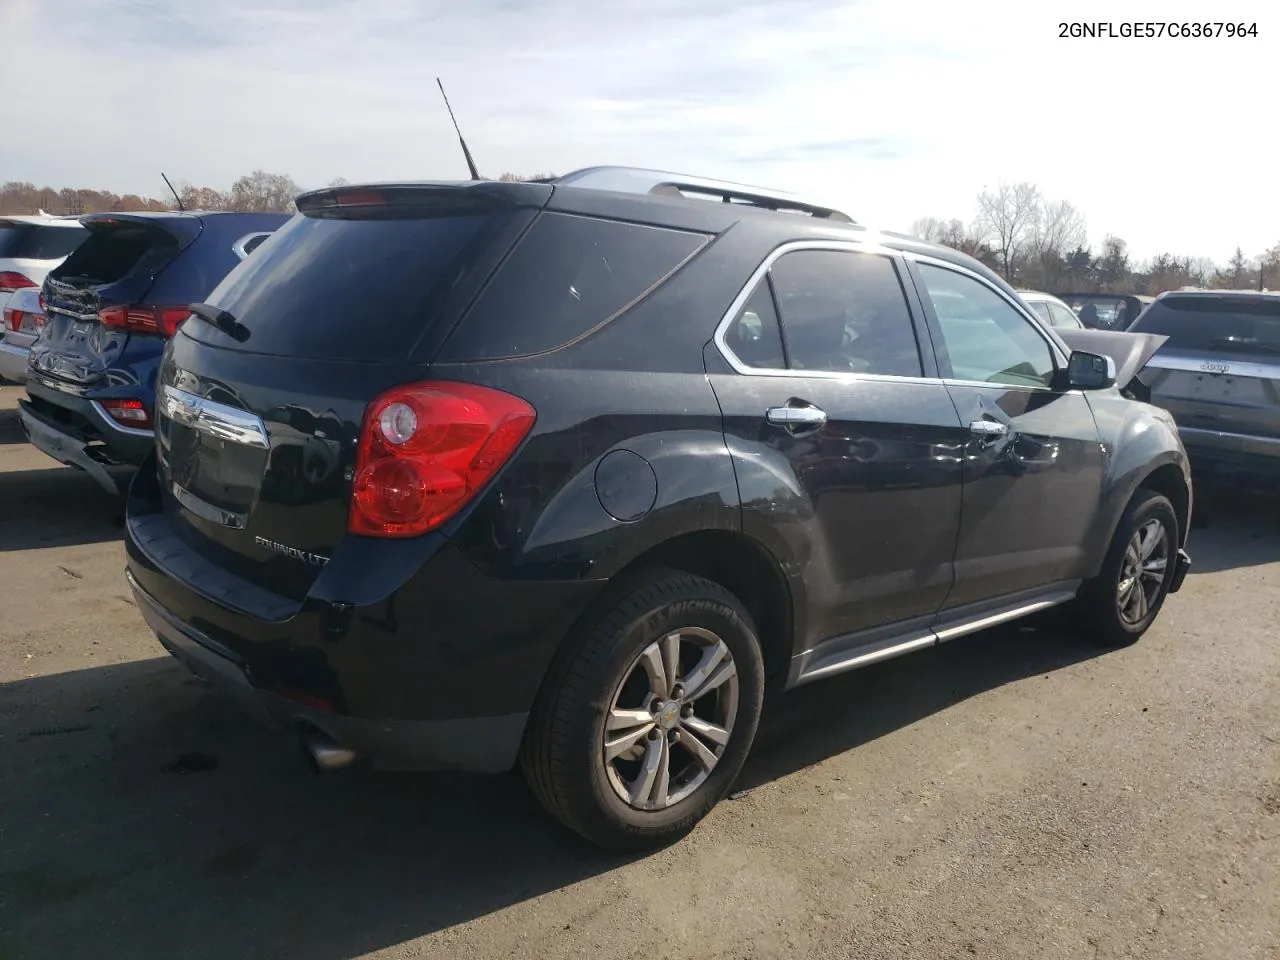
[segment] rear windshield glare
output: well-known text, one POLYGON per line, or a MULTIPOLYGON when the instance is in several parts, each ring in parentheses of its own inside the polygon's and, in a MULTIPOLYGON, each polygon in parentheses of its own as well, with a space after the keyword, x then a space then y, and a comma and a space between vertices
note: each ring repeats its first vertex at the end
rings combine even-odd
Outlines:
POLYGON ((77 284, 98 285, 114 283, 131 274, 145 272, 154 273, 178 252, 177 240, 161 228, 144 224, 117 224, 95 228, 54 273, 56 279, 77 284))
POLYGON ((34 224, 0 223, 0 258, 17 259, 52 260, 63 258, 73 251, 86 236, 86 230, 77 224, 57 227, 34 224))
POLYGON ((1224 354, 1280 357, 1280 297, 1237 299, 1210 297, 1181 297, 1162 300, 1149 307, 1131 329, 1135 332, 1159 334, 1169 338, 1164 348, 1201 354, 1224 354))
POLYGON ((464 215, 399 217, 367 216, 352 218, 297 216, 275 233, 272 240, 234 268, 208 297, 208 302, 229 312, 250 334, 241 344, 207 323, 187 323, 183 332, 201 342, 254 353, 312 359, 382 360, 407 357, 428 325, 437 319, 441 298, 465 276, 466 269, 493 238, 506 214, 471 208, 464 215))
POLYGON ((557 349, 594 331, 647 294, 707 243, 707 235, 567 214, 543 213, 500 269, 444 349, 447 360, 485 360, 526 356, 557 349))

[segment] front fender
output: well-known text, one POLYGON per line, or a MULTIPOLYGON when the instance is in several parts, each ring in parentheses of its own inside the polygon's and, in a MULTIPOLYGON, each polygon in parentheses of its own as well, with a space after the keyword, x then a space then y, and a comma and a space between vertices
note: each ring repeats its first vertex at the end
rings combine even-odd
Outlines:
POLYGON ((1124 398, 1117 392, 1086 394, 1094 414, 1104 451, 1105 468, 1099 509, 1094 526, 1090 532, 1089 555, 1093 560, 1090 576, 1097 573, 1125 509, 1140 486, 1159 469, 1175 467, 1186 487, 1187 497, 1184 529, 1179 531, 1181 546, 1185 545, 1188 531, 1191 501, 1189 461, 1172 417, 1161 408, 1124 398))

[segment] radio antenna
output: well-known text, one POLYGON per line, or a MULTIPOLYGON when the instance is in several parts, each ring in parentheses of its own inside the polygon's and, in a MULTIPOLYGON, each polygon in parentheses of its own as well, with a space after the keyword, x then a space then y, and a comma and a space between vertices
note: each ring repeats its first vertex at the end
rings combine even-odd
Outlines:
POLYGON ((179 195, 163 171, 162 170, 161 175, 174 197, 180 212, 185 212, 185 208, 179 195))
POLYGON ((437 76, 437 83, 454 127, 459 139, 460 145, 465 157, 471 179, 476 180, 482 179, 478 173, 475 163, 463 137, 440 79, 437 76))

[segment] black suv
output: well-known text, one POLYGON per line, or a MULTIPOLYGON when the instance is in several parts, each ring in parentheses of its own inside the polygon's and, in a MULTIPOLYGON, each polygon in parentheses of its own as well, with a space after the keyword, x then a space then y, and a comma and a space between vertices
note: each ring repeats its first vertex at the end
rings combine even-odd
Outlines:
POLYGON ((197 674, 234 692, 259 716, 296 734, 319 769, 366 758, 383 767, 504 771, 519 762, 546 809, 595 843, 624 847, 658 843, 684 833, 726 793, 751 747, 767 682, 790 688, 1070 601, 1102 641, 1125 644, 1144 632, 1188 569, 1184 545, 1192 500, 1185 455, 1168 413, 1122 396, 1114 357, 1068 350, 993 273, 958 252, 858 227, 838 212, 782 194, 646 171, 594 168, 547 183, 394 184, 328 189, 299 197, 299 215, 213 292, 171 341, 159 376, 155 456, 134 479, 127 509, 128 572, 140 609, 164 645, 197 674))
POLYGON ((155 378, 166 340, 188 316, 187 304, 204 299, 227 273, 289 219, 287 215, 236 212, 96 213, 79 219, 89 232, 87 239, 45 279, 42 292, 47 320, 39 338, 32 344, 27 363, 27 399, 19 401, 21 425, 33 445, 56 460, 85 471, 112 493, 150 452, 154 444, 153 409, 155 378))

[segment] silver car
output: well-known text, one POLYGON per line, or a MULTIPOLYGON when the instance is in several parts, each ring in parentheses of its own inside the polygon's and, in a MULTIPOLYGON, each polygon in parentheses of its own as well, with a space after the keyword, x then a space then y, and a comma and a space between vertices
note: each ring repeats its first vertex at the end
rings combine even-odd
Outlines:
POLYGON ((1143 378, 1151 389, 1152 402, 1169 410, 1175 419, 1196 475, 1256 483, 1273 490, 1280 477, 1280 293, 1212 290, 1185 290, 1162 294, 1137 320, 1129 331, 1166 336, 1167 340, 1147 363, 1143 378))
POLYGON ((27 375, 26 370, 31 344, 37 339, 45 321, 44 309, 41 305, 39 288, 29 288, 15 290, 3 308, 3 324, 0 328, 0 379, 21 383, 26 381, 27 375))

